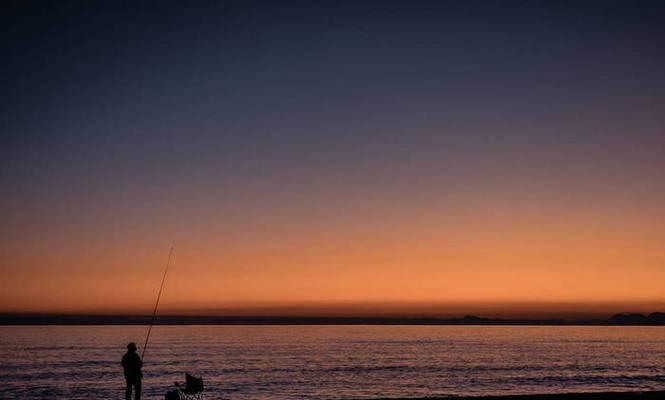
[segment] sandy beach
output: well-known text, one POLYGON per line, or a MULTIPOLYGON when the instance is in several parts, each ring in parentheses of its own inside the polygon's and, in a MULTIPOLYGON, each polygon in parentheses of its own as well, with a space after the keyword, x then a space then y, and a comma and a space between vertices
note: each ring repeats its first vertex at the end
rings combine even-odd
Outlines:
MULTIPOLYGON (((479 396, 427 397, 417 400, 468 400, 472 399, 477 400, 658 400, 665 399, 665 391, 643 391, 639 392, 607 392, 585 393, 552 394, 532 395, 517 395, 495 396, 479 396)), ((382 399, 385 400, 408 400, 406 399, 382 399)))

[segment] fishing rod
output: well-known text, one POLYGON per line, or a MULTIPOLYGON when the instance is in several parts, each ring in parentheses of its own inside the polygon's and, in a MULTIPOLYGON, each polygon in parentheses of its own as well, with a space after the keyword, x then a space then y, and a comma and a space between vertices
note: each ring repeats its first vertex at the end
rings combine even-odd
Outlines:
POLYGON ((148 343, 150 335, 156 315, 163 288, 168 271, 169 267, 172 257, 174 247, 175 246, 171 245, 164 273, 159 290, 156 302, 152 316, 148 331, 141 355, 141 360, 143 360, 144 356, 148 343))

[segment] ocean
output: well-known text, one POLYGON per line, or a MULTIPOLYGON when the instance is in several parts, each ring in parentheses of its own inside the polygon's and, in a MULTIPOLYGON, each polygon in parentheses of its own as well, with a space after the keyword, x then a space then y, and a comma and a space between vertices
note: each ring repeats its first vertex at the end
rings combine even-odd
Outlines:
MULTIPOLYGON (((590 391, 665 390, 665 327, 523 326, 154 326, 144 362, 144 399, 159 399, 189 372, 204 377, 208 399, 364 399, 464 395, 556 393, 590 391)), ((142 347, 147 328, 142 326, 0 326, 0 399, 121 399, 124 394, 124 381, 120 361, 128 342, 133 341, 142 347)))

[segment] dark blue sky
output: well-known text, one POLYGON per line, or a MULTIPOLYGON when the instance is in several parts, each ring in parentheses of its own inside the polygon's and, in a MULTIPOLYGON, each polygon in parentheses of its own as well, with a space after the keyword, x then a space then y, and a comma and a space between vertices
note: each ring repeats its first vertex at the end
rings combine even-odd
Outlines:
POLYGON ((664 6, 658 2, 438 2, 201 2, 190 6, 179 2, 111 3, 27 1, 5 3, 3 15, 4 170, 11 179, 25 167, 26 161, 65 163, 77 170, 104 169, 103 159, 111 164, 109 174, 175 170, 183 159, 203 164, 239 153, 260 160, 322 152, 335 157, 353 158, 354 149, 368 145, 416 147, 417 157, 430 141, 449 146, 502 145, 549 147, 606 144, 620 142, 660 144, 664 80, 664 6), (441 125, 476 133, 440 132, 441 125), (589 116, 588 129, 576 120, 589 116))

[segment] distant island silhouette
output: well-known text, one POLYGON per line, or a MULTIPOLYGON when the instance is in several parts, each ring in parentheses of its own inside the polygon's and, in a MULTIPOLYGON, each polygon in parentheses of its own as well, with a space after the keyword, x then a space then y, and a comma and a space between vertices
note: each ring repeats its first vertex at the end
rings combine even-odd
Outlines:
POLYGON ((665 325, 665 312, 656 312, 646 315, 637 313, 625 314, 616 314, 607 321, 611 324, 624 325, 665 325))
MULTIPOLYGON (((665 325, 665 312, 655 312, 647 315, 636 313, 622 313, 616 314, 607 319, 568 320, 562 319, 520 319, 488 318, 471 315, 459 318, 409 317, 305 317, 283 316, 191 316, 169 315, 158 316, 154 324, 159 325, 565 325, 588 325, 605 326, 628 325, 656 326, 665 325)), ((5 313, 0 315, 0 325, 147 325, 150 321, 151 315, 105 315, 63 314, 31 314, 5 313)))

